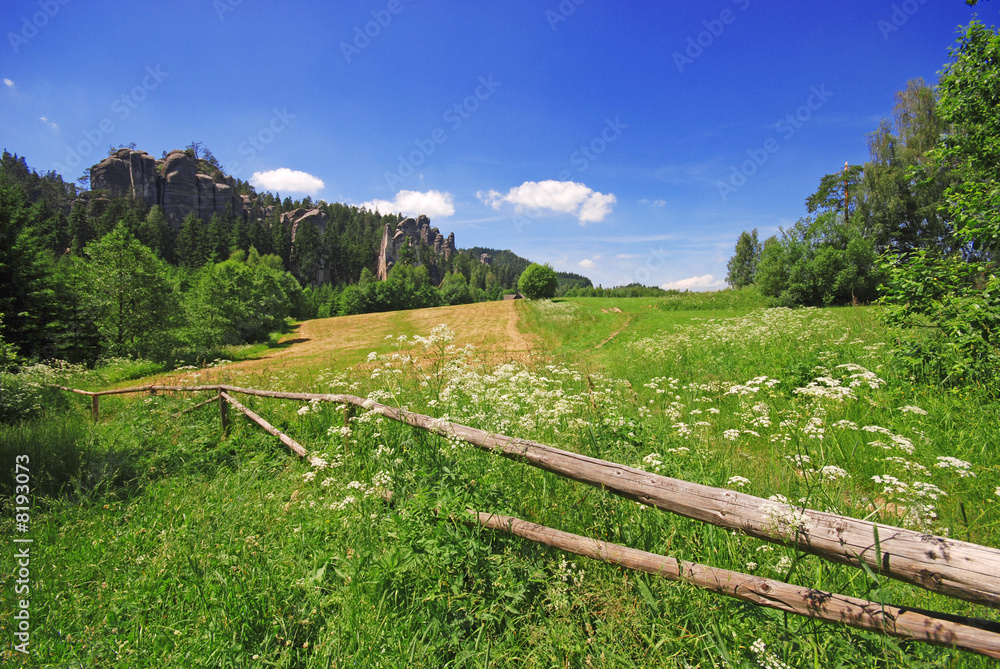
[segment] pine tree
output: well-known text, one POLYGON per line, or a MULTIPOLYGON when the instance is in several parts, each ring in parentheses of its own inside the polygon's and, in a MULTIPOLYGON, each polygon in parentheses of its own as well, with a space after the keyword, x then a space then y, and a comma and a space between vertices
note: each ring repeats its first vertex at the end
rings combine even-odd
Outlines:
POLYGON ((173 229, 167 221, 160 207, 154 205, 139 227, 137 234, 140 241, 156 253, 156 255, 165 261, 172 264, 176 262, 175 252, 176 236, 173 229))
POLYGON ((179 264, 184 267, 193 268, 202 266, 208 259, 208 252, 206 246, 206 237, 203 222, 192 212, 182 222, 176 244, 176 257, 179 264))

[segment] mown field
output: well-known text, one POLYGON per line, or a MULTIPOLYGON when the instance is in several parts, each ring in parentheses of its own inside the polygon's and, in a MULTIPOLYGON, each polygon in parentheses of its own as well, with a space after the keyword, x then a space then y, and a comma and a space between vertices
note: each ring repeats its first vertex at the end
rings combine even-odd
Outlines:
MULTIPOLYGON (((53 395, 51 413, 41 420, 0 429, 4 469, 13 472, 14 455, 29 455, 34 489, 29 533, 15 533, 12 475, 0 479, 2 535, 31 537, 31 657, 12 652, 15 598, 9 577, 4 583, 0 628, 3 666, 133 667, 989 667, 995 663, 969 653, 899 640, 795 617, 572 555, 460 522, 465 508, 506 514, 649 551, 888 603, 1000 620, 999 613, 639 505, 577 483, 361 412, 345 427, 340 407, 255 398, 245 403, 312 451, 307 462, 231 410, 232 430, 223 437, 216 404, 176 417, 198 397, 162 395, 102 398, 102 422, 92 426, 86 399, 53 395)), ((894 333, 879 322, 876 308, 760 309, 752 295, 728 292, 657 299, 580 299, 483 305, 308 322, 291 338, 301 340, 258 360, 174 373, 167 378, 293 391, 343 392, 679 478, 765 497, 780 495, 793 503, 1000 547, 1000 405, 973 389, 949 392, 916 383, 893 365, 894 333)), ((123 385, 147 383, 91 373, 64 382, 95 389, 111 377, 123 385)))

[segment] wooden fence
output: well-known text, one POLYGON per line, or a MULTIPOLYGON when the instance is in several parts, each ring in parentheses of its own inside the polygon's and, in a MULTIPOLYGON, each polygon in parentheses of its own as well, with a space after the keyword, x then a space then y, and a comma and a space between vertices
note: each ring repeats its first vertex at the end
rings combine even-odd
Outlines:
MULTIPOLYGON (((193 410, 217 399, 223 428, 228 428, 228 406, 232 406, 279 439, 301 458, 308 451, 234 398, 234 394, 303 401, 322 401, 345 405, 345 424, 350 407, 358 407, 441 436, 458 438, 478 448, 614 493, 624 498, 815 555, 837 563, 855 566, 945 595, 1000 610, 1000 549, 813 510, 796 508, 738 492, 686 482, 556 448, 410 412, 351 395, 277 392, 222 385, 186 386, 155 385, 94 392, 55 386, 63 390, 91 397, 93 420, 99 420, 99 397, 106 395, 143 392, 215 392, 215 396, 187 410, 193 410), (775 517, 775 510, 793 512, 794 527, 775 517)), ((783 611, 1000 658, 1000 623, 874 602, 683 561, 567 533, 515 518, 470 511, 470 521, 581 555, 676 580, 783 611)))

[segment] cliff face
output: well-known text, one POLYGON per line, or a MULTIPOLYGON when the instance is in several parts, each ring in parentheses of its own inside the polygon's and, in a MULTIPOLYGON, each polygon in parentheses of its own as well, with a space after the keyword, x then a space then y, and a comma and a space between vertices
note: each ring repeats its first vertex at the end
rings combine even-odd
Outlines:
POLYGON ((90 169, 90 182, 92 190, 107 190, 111 197, 130 196, 143 201, 150 206, 157 205, 161 207, 168 222, 178 230, 185 217, 192 213, 207 222, 214 213, 224 214, 229 209, 236 216, 247 218, 243 199, 235 193, 235 180, 227 176, 218 182, 198 171, 198 161, 181 150, 173 151, 158 161, 145 152, 122 148, 90 169))
POLYGON ((431 227, 427 216, 421 215, 416 219, 409 217, 398 222, 395 231, 391 231, 389 225, 385 226, 379 252, 377 277, 381 280, 385 280, 393 265, 399 261, 401 251, 408 247, 413 250, 411 254, 415 265, 427 267, 431 283, 437 286, 443 280, 444 264, 456 251, 453 232, 446 239, 436 227, 431 227))

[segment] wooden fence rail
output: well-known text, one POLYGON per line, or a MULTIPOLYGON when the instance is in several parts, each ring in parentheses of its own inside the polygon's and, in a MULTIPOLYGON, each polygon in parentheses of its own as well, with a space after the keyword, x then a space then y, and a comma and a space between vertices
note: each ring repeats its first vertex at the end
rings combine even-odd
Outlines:
POLYGON ((502 531, 575 554, 678 581, 684 581, 699 587, 758 605, 826 621, 879 632, 892 636, 917 640, 938 645, 953 646, 1000 659, 1000 623, 893 606, 685 561, 561 531, 517 518, 469 510, 480 526, 502 531))
MULTIPOLYGON (((892 526, 781 504, 754 496, 657 475, 623 465, 395 408, 352 395, 268 391, 224 385, 184 386, 156 385, 92 392, 56 386, 64 390, 91 396, 94 419, 98 417, 98 398, 103 395, 143 392, 218 392, 225 425, 224 407, 229 403, 270 432, 302 457, 307 450, 238 402, 231 394, 303 401, 320 401, 357 406, 394 420, 443 436, 457 438, 473 446, 613 493, 627 499, 809 553, 834 562, 859 567, 863 564, 874 572, 939 593, 994 608, 1000 608, 1000 549, 892 526)), ((773 581, 692 564, 706 580, 698 585, 787 611, 930 642, 958 646, 998 658, 1000 637, 993 623, 881 605, 852 598, 780 584, 793 590, 776 590, 773 581), (749 588, 748 583, 764 583, 764 590, 749 588), (970 629, 951 629, 948 625, 964 625, 970 629), (721 577, 733 587, 719 585, 721 577), (827 602, 818 606, 817 597, 827 602)), ((655 560, 659 574, 672 559, 679 579, 688 567, 670 557, 638 558, 639 562, 655 560)), ((560 547, 591 540, 536 526, 534 537, 542 530, 550 536, 564 536, 560 547)), ((583 554, 593 557, 602 551, 634 550, 598 542, 603 547, 583 554)), ((532 524, 508 517, 505 532, 532 524)))

